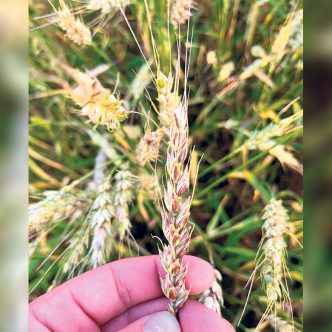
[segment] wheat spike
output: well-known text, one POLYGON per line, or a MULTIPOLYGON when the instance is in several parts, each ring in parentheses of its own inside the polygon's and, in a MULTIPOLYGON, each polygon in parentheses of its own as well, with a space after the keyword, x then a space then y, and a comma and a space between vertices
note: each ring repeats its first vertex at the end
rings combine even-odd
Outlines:
POLYGON ((64 32, 65 30, 65 36, 70 40, 79 45, 90 45, 92 41, 92 37, 90 29, 79 19, 75 17, 71 10, 67 6, 63 0, 60 3, 60 9, 55 10, 55 21, 64 32))
POLYGON ((171 2, 170 15, 170 20, 172 24, 173 24, 175 28, 178 28, 178 26, 184 24, 189 20, 192 15, 192 9, 196 9, 197 5, 194 1, 190 0, 174 0, 171 2))
POLYGON ((29 235, 31 236, 41 231, 44 226, 51 222, 55 222, 61 220, 68 220, 73 221, 79 218, 83 213, 86 207, 86 201, 84 196, 80 197, 77 193, 71 192, 65 192, 65 190, 60 191, 49 191, 43 192, 46 198, 37 203, 29 204, 29 235))
POLYGON ((160 253, 162 265, 166 272, 166 277, 161 279, 162 289, 164 293, 170 300, 169 311, 175 315, 187 300, 189 292, 185 286, 185 279, 187 272, 187 266, 183 265, 182 261, 189 248, 192 227, 189 222, 191 198, 188 192, 189 188, 189 165, 186 164, 188 147, 188 132, 187 105, 181 102, 177 105, 171 118, 169 130, 169 144, 167 153, 166 166, 167 179, 164 190, 164 203, 165 209, 162 215, 163 232, 169 244, 163 244, 163 249, 160 253))

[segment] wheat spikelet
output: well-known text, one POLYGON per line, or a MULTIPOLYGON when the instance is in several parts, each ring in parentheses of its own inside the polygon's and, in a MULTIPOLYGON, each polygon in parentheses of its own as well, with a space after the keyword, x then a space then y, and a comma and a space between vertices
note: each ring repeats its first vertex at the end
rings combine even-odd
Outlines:
POLYGON ((191 10, 197 8, 197 6, 195 2, 191 0, 173 0, 171 4, 170 11, 170 20, 176 29, 179 25, 186 23, 189 20, 192 15, 192 14, 191 10))
POLYGON ((155 176, 146 173, 139 175, 140 188, 143 192, 146 199, 155 200, 158 195, 158 182, 155 176))
POLYGON ((168 128, 173 120, 173 114, 174 110, 180 102, 180 98, 177 92, 177 87, 174 87, 174 79, 172 73, 169 74, 168 77, 160 71, 157 74, 156 86, 158 91, 159 113, 159 118, 160 122, 164 127, 168 128))
POLYGON ((111 186, 109 177, 106 177, 103 182, 99 187, 99 193, 94 202, 90 212, 89 226, 92 234, 92 238, 90 247, 89 252, 89 263, 92 267, 96 267, 105 263, 106 263, 106 255, 108 252, 107 243, 111 243, 110 239, 114 237, 112 230, 112 219, 114 215, 114 208, 112 198, 109 192, 111 186))
POLYGON ((65 35, 68 39, 79 45, 90 45, 92 41, 91 30, 86 26, 85 26, 83 22, 74 16, 74 15, 71 11, 67 6, 64 1, 60 1, 60 9, 55 10, 55 21, 59 26, 62 30, 66 32, 65 35))
POLYGON ((107 157, 103 150, 101 149, 100 149, 97 155, 95 162, 95 172, 93 178, 93 184, 98 185, 102 185, 105 179, 105 165, 107 161, 107 157))
MULTIPOLYGON (((77 232, 69 239, 69 243, 68 250, 69 254, 66 255, 62 269, 59 274, 59 276, 69 275, 73 275, 78 266, 83 263, 86 258, 86 251, 89 246, 89 228, 83 228, 77 232)), ((54 285, 56 285, 59 281, 55 280, 54 285)))
POLYGON ((230 77, 233 72, 235 69, 234 63, 232 62, 226 62, 221 68, 219 72, 218 78, 216 79, 220 82, 223 82, 230 77))
POLYGON ((152 132, 148 131, 140 141, 137 147, 136 152, 136 158, 138 162, 141 166, 143 166, 148 162, 155 162, 158 160, 159 154, 160 144, 164 133, 162 129, 158 129, 158 130, 152 132))
POLYGON ((122 100, 108 89, 104 88, 97 78, 87 73, 83 73, 64 65, 65 70, 75 79, 78 85, 74 87, 67 87, 68 94, 70 97, 81 109, 76 111, 80 115, 88 118, 95 126, 101 125, 106 126, 108 130, 112 131, 120 127, 120 123, 128 117, 129 112, 123 107, 124 101, 122 100))
POLYGON ((206 56, 206 60, 209 65, 214 65, 218 62, 217 55, 216 51, 212 50, 213 51, 209 51, 206 56))
POLYGON ((161 279, 161 284, 163 292, 170 299, 169 311, 175 315, 188 298, 189 291, 185 287, 185 279, 187 272, 187 266, 184 266, 182 262, 183 256, 188 252, 192 228, 189 222, 191 198, 188 192, 189 188, 189 166, 186 162, 188 147, 188 132, 187 105, 181 102, 177 105, 171 118, 169 130, 169 139, 166 163, 166 176, 167 180, 165 185, 163 202, 165 207, 162 217, 163 231, 168 243, 163 245, 163 249, 160 253, 162 265, 166 272, 166 277, 161 279))
POLYGON ((270 154, 278 159, 283 166, 286 166, 300 174, 303 174, 303 166, 293 155, 290 151, 287 151, 285 146, 283 145, 278 145, 269 150, 270 154))
POLYGON ((122 170, 118 171, 115 177, 115 185, 114 189, 115 193, 114 200, 114 217, 117 230, 121 243, 126 236, 130 235, 131 223, 129 217, 129 204, 132 199, 132 193, 133 185, 132 180, 133 176, 130 171, 128 171, 125 165, 122 170))
POLYGON ((222 277, 220 272, 219 271, 215 269, 215 279, 210 289, 205 290, 199 300, 199 302, 200 302, 210 309, 214 311, 220 315, 221 317, 221 310, 224 306, 224 302, 222 290, 220 283, 222 281, 222 277))
POLYGON ((76 19, 73 23, 71 28, 67 29, 66 32, 65 36, 70 40, 72 40, 75 44, 80 45, 90 45, 92 41, 92 38, 90 29, 86 26, 85 26, 83 22, 78 19, 76 19))

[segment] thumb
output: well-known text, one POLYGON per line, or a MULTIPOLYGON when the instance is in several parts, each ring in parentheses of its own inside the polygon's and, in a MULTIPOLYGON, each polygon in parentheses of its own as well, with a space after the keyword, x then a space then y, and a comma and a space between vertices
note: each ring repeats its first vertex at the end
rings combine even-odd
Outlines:
POLYGON ((120 330, 119 332, 181 332, 180 326, 176 318, 170 313, 166 311, 162 311, 164 312, 159 312, 142 318, 136 321, 129 325, 125 328, 120 330))

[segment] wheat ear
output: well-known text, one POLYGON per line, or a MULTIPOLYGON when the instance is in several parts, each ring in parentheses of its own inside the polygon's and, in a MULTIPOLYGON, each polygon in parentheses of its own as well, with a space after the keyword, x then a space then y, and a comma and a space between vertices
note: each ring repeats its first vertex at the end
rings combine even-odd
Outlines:
POLYGON ((285 288, 283 283, 283 279, 285 268, 285 259, 287 246, 284 237, 288 231, 288 217, 287 210, 282 206, 282 201, 272 198, 269 203, 265 206, 263 218, 265 221, 262 229, 265 231, 264 240, 262 248, 264 256, 264 259, 262 267, 262 278, 269 306, 275 304, 278 300, 283 298, 285 288))
POLYGON ((189 166, 186 162, 188 153, 188 128, 187 107, 186 103, 180 102, 174 110, 173 116, 171 118, 169 130, 169 144, 167 153, 166 168, 166 179, 163 202, 165 208, 162 214, 162 221, 163 231, 168 243, 163 245, 163 250, 160 251, 161 261, 162 265, 166 272, 165 278, 161 278, 161 283, 162 289, 165 295, 170 301, 169 310, 172 314, 176 315, 187 299, 189 292, 185 286, 185 280, 187 272, 187 267, 183 263, 183 257, 188 252, 191 234, 193 228, 189 222, 191 199, 189 192, 189 166))

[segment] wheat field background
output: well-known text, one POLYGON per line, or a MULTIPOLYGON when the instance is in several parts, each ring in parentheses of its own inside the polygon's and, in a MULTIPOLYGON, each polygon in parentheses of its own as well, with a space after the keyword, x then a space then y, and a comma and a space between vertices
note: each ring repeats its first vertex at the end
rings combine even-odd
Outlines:
POLYGON ((39 222, 30 232, 30 298, 34 299, 65 280, 105 262, 109 262, 119 258, 158 253, 158 238, 164 239, 158 199, 163 182, 167 150, 164 137, 146 139, 153 132, 157 134, 163 120, 158 113, 160 93, 150 74, 176 72, 178 62, 179 93, 183 93, 187 73, 189 138, 191 163, 190 172, 191 189, 195 188, 192 202, 190 222, 194 225, 189 253, 210 261, 221 274, 224 305, 221 309, 222 315, 241 331, 252 331, 256 328, 262 331, 302 331, 303 317, 302 299, 303 271, 302 247, 303 237, 302 212, 303 208, 302 165, 303 20, 302 1, 197 0, 192 6, 189 25, 186 20, 179 30, 169 19, 170 13, 167 0, 125 1, 125 5, 104 15, 101 11, 85 10, 89 1, 67 1, 67 5, 90 30, 85 41, 77 43, 57 23, 54 15, 64 2, 32 0, 30 4, 30 126, 29 130, 30 210, 30 223, 39 222), (107 127, 101 119, 89 121, 83 110, 86 103, 72 97, 74 89, 88 83, 85 74, 98 79, 99 91, 112 95, 119 111, 107 127), (87 225, 97 209, 94 204, 97 196, 104 192, 109 195, 112 223, 101 257, 92 256, 93 232, 87 225), (186 74, 186 44, 191 53, 186 74), (83 241, 81 257, 72 257, 83 241), (280 265, 270 257, 272 249, 273 256, 282 258, 280 265), (108 185, 99 190, 100 176, 108 185), (269 238, 274 247, 265 246, 269 238), (277 295, 271 296, 271 287, 277 295))

